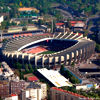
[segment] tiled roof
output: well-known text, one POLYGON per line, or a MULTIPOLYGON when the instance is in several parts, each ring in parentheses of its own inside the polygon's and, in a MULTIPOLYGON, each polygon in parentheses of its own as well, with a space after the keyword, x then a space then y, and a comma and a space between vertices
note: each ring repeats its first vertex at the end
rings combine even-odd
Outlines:
POLYGON ((33 11, 31 10, 36 11, 37 11, 37 9, 32 7, 33 8, 29 7, 29 8, 24 7, 22 8, 17 9, 20 11, 33 11))
POLYGON ((33 77, 28 77, 28 80, 31 81, 38 81, 39 79, 35 76, 31 76, 33 77))
POLYGON ((82 33, 78 33, 78 35, 82 35, 82 33))
POLYGON ((71 24, 82 23, 84 22, 82 21, 70 21, 71 24))
POLYGON ((64 23, 56 23, 56 26, 60 26, 65 24, 64 23))
POLYGON ((66 93, 70 94, 77 97, 83 98, 87 100, 93 100, 91 99, 90 99, 82 95, 75 93, 65 90, 59 88, 53 87, 52 88, 52 89, 66 93))
POLYGON ((11 94, 11 96, 18 96, 15 94, 11 94))
POLYGON ((84 27, 84 22, 82 21, 70 21, 71 26, 75 27, 77 24, 82 24, 84 27))

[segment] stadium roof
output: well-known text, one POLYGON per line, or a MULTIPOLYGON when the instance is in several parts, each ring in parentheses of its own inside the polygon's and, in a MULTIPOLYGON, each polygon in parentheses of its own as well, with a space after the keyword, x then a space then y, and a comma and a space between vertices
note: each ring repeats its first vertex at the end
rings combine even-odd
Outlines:
POLYGON ((57 71, 51 70, 45 69, 47 68, 41 68, 43 69, 38 69, 38 73, 39 72, 53 84, 57 87, 70 86, 71 88, 72 84, 67 80, 69 79, 67 79, 63 76, 57 71))

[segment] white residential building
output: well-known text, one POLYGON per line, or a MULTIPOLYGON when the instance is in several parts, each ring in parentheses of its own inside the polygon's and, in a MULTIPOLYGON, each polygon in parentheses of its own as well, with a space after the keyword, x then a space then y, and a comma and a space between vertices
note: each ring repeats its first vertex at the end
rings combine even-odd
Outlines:
POLYGON ((1 22, 5 21, 4 20, 4 16, 2 14, 0 17, 0 25, 1 27, 1 22))
POLYGON ((28 83, 27 81, 26 85, 26 89, 22 90, 21 93, 21 100, 42 100, 46 98, 47 96, 47 87, 45 83, 34 82, 30 82, 28 83))
POLYGON ((42 99, 46 98, 47 96, 47 85, 44 83, 37 82, 39 83, 36 84, 40 85, 41 89, 41 95, 42 99))
POLYGON ((10 95, 12 96, 7 97, 4 99, 2 100, 18 100, 18 95, 12 94, 10 95))

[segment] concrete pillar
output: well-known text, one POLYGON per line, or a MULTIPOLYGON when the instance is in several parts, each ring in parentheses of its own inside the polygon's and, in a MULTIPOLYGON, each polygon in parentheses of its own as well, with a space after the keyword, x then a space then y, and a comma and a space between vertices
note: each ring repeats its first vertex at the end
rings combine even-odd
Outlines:
POLYGON ((17 53, 16 58, 18 63, 18 59, 19 55, 17 53))
POLYGON ((35 56, 35 65, 37 68, 37 56, 35 56))
POLYGON ((24 55, 22 55, 22 63, 24 69, 24 55))
POLYGON ((70 53, 69 56, 69 65, 71 65, 72 55, 72 53, 70 53))
POLYGON ((28 59, 29 64, 30 64, 30 60, 31 58, 29 54, 28 59))
POLYGON ((64 65, 67 65, 67 53, 64 57, 64 65))
POLYGON ((80 60, 80 48, 78 51, 78 56, 77 61, 79 64, 80 60))
POLYGON ((83 54, 82 49, 80 49, 80 61, 81 63, 82 59, 83 54))
POLYGON ((61 56, 59 56, 59 63, 61 66, 61 56))
POLYGON ((13 53, 11 56, 12 60, 12 65, 14 63, 13 60, 13 53))
POLYGON ((42 67, 44 67, 44 55, 42 58, 42 67))
POLYGON ((54 67, 56 65, 56 61, 55 56, 53 57, 54 67))
POLYGON ((77 56, 76 55, 76 51, 74 51, 74 62, 76 62, 77 56))
POLYGON ((87 47, 85 47, 85 60, 87 60, 87 47))

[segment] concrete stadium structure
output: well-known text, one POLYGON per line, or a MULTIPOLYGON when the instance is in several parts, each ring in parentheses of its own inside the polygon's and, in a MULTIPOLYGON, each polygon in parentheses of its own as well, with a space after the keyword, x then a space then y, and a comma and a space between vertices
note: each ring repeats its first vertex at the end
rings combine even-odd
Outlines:
POLYGON ((24 37, 20 37, 11 39, 3 44, 2 50, 2 54, 3 54, 5 59, 9 60, 11 63, 15 62, 19 62, 23 64, 28 63, 28 64, 32 64, 34 68, 35 67, 50 67, 63 64, 66 65, 71 65, 74 61, 74 63, 78 63, 82 61, 86 60, 94 53, 95 47, 95 42, 86 38, 83 38, 83 34, 76 33, 76 34, 72 32, 70 33, 66 32, 66 33, 55 34, 53 35, 47 34, 35 35, 24 37), (53 53, 49 54, 34 54, 22 53, 21 50, 30 45, 37 43, 41 41, 47 40, 51 40, 49 39, 67 40, 65 39, 69 40, 76 41, 78 42, 76 44, 71 46, 71 47, 65 49, 58 52, 53 53))

